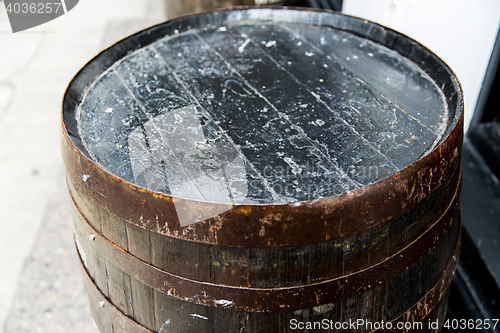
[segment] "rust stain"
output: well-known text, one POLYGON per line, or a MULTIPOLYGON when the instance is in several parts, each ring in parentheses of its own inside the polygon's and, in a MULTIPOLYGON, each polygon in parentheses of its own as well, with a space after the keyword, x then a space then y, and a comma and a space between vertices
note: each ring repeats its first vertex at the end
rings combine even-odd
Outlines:
MULTIPOLYGON (((451 133, 442 144, 411 166, 385 179, 354 191, 337 196, 296 204, 238 205, 221 214, 196 223, 188 228, 188 233, 179 223, 174 202, 185 200, 185 206, 199 206, 201 210, 209 209, 215 205, 178 198, 144 189, 123 180, 104 171, 75 147, 66 131, 63 135, 63 155, 68 176, 81 196, 86 197, 115 215, 144 229, 191 241, 209 243, 216 245, 244 247, 266 247, 303 245, 325 241, 361 232, 396 217, 425 199, 432 193, 440 190, 456 173, 460 161, 461 147, 457 147, 462 139, 462 120, 460 120, 451 133), (86 183, 81 182, 81 174, 92 174, 86 183), (263 237, 261 234, 261 224, 269 225, 263 237), (443 160, 450 162, 440 166, 443 160), (304 234, 304 230, 315 230, 304 234)), ((200 220, 195 213, 187 211, 194 220, 200 220)))

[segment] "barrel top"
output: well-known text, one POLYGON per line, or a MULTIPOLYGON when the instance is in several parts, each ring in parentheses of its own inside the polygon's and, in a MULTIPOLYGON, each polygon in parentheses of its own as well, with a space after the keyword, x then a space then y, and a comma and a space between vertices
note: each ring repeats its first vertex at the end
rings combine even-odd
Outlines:
POLYGON ((75 104, 76 136, 83 142, 82 150, 108 172, 147 189, 194 200, 239 204, 285 203, 324 198, 344 193, 383 179, 411 165, 431 151, 444 139, 457 116, 454 109, 450 110, 449 98, 435 71, 409 56, 422 51, 426 58, 431 53, 412 41, 415 50, 404 52, 392 49, 387 37, 376 37, 383 29, 375 24, 367 34, 359 33, 364 21, 331 13, 305 12, 281 9, 243 10, 207 13, 174 21, 134 36, 104 52, 96 76, 91 78, 75 104), (324 15, 316 23, 310 21, 314 15, 324 15))

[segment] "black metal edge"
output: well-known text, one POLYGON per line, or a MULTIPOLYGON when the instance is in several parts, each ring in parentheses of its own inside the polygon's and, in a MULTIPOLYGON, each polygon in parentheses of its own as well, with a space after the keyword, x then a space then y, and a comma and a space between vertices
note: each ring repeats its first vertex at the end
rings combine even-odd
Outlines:
MULTIPOLYGON (((462 227, 462 241, 460 257, 455 277, 452 282, 448 310, 446 320, 474 320, 474 323, 484 323, 484 320, 500 319, 500 289, 483 260, 466 227, 462 227)), ((477 330, 461 329, 456 330, 444 328, 442 332, 469 332, 477 330)), ((500 321, 495 329, 485 330, 491 332, 500 333, 500 321)))
POLYGON ((500 180, 500 130, 495 127, 499 125, 493 123, 481 123, 468 131, 467 138, 474 148, 480 155, 484 162, 489 168, 490 173, 500 180))
POLYGON ((469 125, 468 133, 475 130, 479 126, 482 121, 483 123, 489 97, 492 92, 493 83, 497 74, 500 63, 500 28, 499 28, 493 48, 483 80, 479 95, 478 96, 474 110, 473 116, 469 125))

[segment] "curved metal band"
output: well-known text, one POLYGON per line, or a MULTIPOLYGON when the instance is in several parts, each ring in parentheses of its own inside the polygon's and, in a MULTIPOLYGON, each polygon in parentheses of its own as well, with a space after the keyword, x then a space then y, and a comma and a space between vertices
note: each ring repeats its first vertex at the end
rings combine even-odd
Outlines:
POLYGON ((62 149, 68 177, 72 185, 79 194, 88 198, 104 209, 119 217, 144 229, 156 232, 167 236, 186 240, 223 246, 246 247, 275 247, 304 245, 326 241, 366 230, 401 215, 422 201, 441 187, 449 183, 459 171, 461 157, 462 119, 451 134, 438 148, 409 167, 387 178, 354 191, 335 196, 314 201, 276 205, 242 205, 230 206, 177 198, 143 189, 105 171, 90 160, 74 146, 67 132, 63 131, 62 149), (174 201, 179 205, 179 201, 186 201, 181 206, 191 207, 198 211, 226 211, 218 216, 184 227, 179 224, 174 201))
POLYGON ((152 288, 179 299, 193 303, 215 307, 228 308, 252 312, 275 312, 290 311, 327 304, 337 300, 344 299, 393 279, 419 260, 433 248, 458 217, 459 196, 457 196, 446 212, 438 221, 416 240, 397 253, 378 264, 357 272, 337 278, 303 286, 276 288, 248 288, 220 285, 188 279, 159 269, 133 256, 108 240, 92 227, 80 212, 79 223, 86 237, 91 234, 96 235, 92 245, 110 262, 127 274, 152 288))
POLYGON ((80 268, 81 268, 84 285, 89 297, 91 304, 89 305, 93 308, 99 308, 101 313, 96 314, 109 319, 115 328, 115 333, 121 332, 138 333, 154 333, 154 332, 136 322, 127 316, 112 304, 93 282, 83 263, 79 257, 80 268))
MULTIPOLYGON (((440 279, 428 293, 423 297, 408 311, 391 322, 393 327, 391 330, 377 330, 373 332, 394 332, 399 330, 393 328, 400 322, 421 321, 434 309, 441 299, 442 296, 446 291, 453 277, 457 266, 459 250, 459 241, 457 241, 454 253, 440 279)), ((80 260, 84 284, 92 303, 91 306, 100 306, 102 315, 110 319, 114 326, 121 327, 123 332, 138 333, 152 333, 154 332, 136 322, 128 317, 111 303, 107 299, 93 282, 83 264, 80 260)))
POLYGON ((449 263, 447 268, 440 279, 431 290, 410 309, 408 311, 392 321, 392 329, 383 329, 373 331, 375 332, 405 332, 405 329, 397 330, 397 323, 403 323, 421 321, 425 319, 431 312, 439 302, 448 289, 457 267, 460 247, 460 237, 461 233, 460 231, 453 255, 449 263))

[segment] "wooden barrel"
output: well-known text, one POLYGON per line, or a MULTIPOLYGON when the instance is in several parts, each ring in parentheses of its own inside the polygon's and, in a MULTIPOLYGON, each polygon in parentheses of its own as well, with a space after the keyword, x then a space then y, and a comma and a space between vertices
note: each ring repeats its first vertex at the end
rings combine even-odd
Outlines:
POLYGON ((137 33, 102 52, 86 65, 71 82, 64 98, 62 148, 75 218, 75 238, 94 319, 101 332, 195 332, 438 331, 434 321, 444 318, 448 286, 456 268, 459 244, 460 220, 459 200, 463 127, 461 87, 453 73, 439 58, 417 42, 377 24, 331 12, 278 8, 238 8, 182 17, 137 33))

